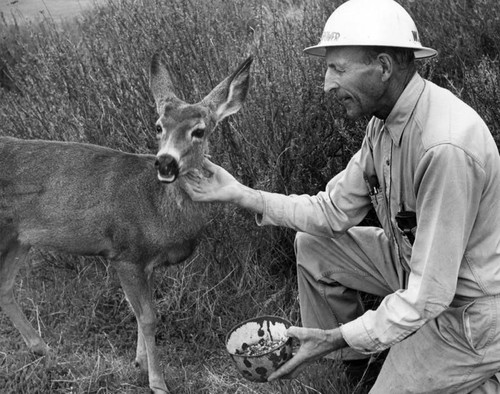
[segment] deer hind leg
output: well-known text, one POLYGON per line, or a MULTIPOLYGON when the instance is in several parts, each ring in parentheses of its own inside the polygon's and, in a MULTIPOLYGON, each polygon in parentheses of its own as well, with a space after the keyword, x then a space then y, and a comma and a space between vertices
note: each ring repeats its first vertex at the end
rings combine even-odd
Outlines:
POLYGON ((28 254, 29 246, 21 245, 17 240, 7 243, 7 247, 3 247, 0 251, 0 307, 7 315, 20 333, 30 350, 39 355, 45 355, 49 353, 49 348, 29 322, 19 306, 15 298, 13 289, 18 271, 24 264, 28 254))
POLYGON ((149 386, 153 393, 158 394, 169 393, 163 377, 159 362, 155 341, 156 327, 156 314, 153 306, 151 282, 152 282, 152 269, 145 269, 132 263, 124 262, 117 262, 115 265, 121 284, 127 299, 131 306, 137 319, 138 329, 138 337, 136 361, 143 369, 147 368, 149 382, 149 386))

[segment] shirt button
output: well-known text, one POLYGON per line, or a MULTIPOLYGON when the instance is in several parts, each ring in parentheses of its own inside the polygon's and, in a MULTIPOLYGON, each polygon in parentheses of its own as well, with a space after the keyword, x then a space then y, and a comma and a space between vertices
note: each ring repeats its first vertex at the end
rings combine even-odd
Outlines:
POLYGON ((386 165, 390 166, 388 165, 390 165, 390 160, 388 159, 386 159, 386 165))

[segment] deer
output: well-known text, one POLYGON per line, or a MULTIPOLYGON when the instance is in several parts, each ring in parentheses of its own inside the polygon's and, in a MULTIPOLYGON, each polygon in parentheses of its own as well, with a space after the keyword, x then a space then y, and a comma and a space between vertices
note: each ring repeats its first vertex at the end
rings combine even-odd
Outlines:
POLYGON ((249 87, 251 56, 198 103, 188 104, 175 95, 171 76, 161 59, 161 53, 155 53, 152 58, 149 70, 149 86, 155 101, 158 118, 155 124, 158 142, 157 155, 128 153, 88 143, 39 140, 27 140, 4 136, 0 138, 0 307, 20 333, 30 351, 38 355, 49 355, 51 350, 27 319, 16 300, 13 291, 17 273, 27 260, 30 248, 41 248, 77 255, 95 255, 105 257, 117 273, 120 284, 137 320, 137 341, 135 365, 148 374, 149 387, 154 394, 169 393, 161 370, 155 342, 157 316, 153 304, 152 285, 155 267, 179 264, 192 254, 209 219, 206 205, 192 201, 184 190, 186 175, 193 171, 202 171, 204 158, 208 155, 208 139, 221 120, 239 111, 245 101, 249 87))

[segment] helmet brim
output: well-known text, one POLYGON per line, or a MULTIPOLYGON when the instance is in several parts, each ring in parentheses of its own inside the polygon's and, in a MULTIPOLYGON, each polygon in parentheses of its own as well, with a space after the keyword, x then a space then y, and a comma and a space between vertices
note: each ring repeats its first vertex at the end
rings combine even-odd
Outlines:
MULTIPOLYGON (((319 57, 326 57, 326 48, 330 47, 339 46, 367 46, 365 45, 325 45, 319 44, 314 46, 308 47, 303 50, 306 54, 319 57)), ((416 59, 428 59, 437 56, 438 52, 434 49, 427 47, 406 47, 400 46, 400 48, 404 48, 413 49, 416 59)), ((385 45, 390 47, 393 45, 385 45)))

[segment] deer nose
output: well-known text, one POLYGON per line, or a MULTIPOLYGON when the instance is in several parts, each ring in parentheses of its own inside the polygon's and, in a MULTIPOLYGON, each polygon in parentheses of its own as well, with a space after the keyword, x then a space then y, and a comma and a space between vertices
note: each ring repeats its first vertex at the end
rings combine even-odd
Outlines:
POLYGON ((158 172, 158 178, 163 182, 170 183, 176 180, 179 173, 179 167, 178 163, 176 159, 170 155, 162 155, 156 157, 155 166, 158 172))

